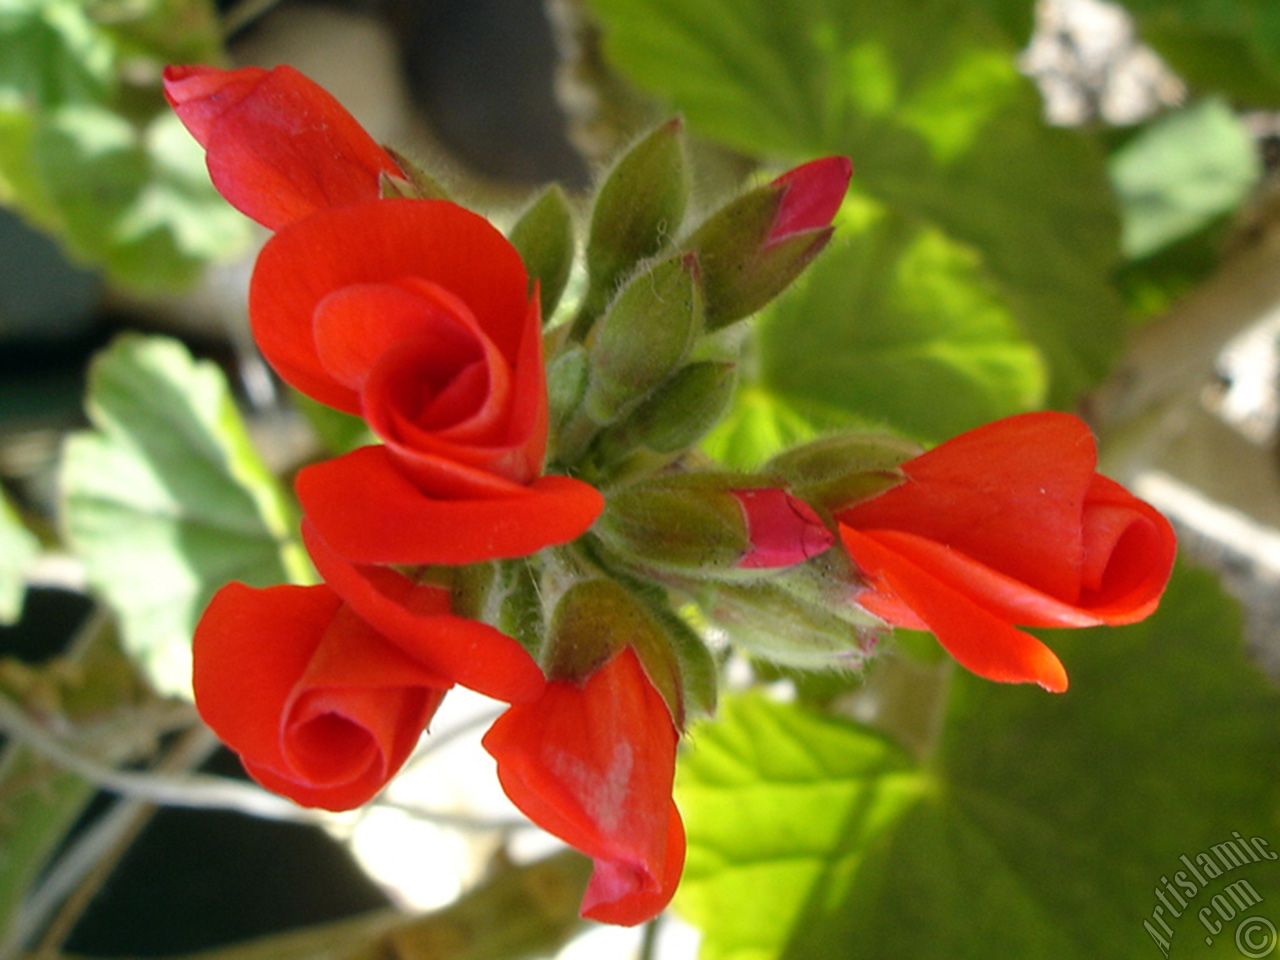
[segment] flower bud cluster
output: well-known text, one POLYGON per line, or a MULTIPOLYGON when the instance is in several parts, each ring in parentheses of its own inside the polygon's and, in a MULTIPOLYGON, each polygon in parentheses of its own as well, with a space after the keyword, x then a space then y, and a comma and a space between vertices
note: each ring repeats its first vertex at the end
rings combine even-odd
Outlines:
POLYGON ((1064 688, 1065 671, 1045 645, 1016 627, 1130 622, 1154 610, 1173 558, 1172 534, 1160 514, 1095 473, 1093 438, 1076 418, 1033 413, 968 433, 927 453, 894 438, 850 433, 781 453, 755 473, 725 472, 695 449, 733 401, 740 337, 726 331, 783 292, 828 242, 852 171, 845 158, 816 159, 748 191, 693 225, 681 121, 671 120, 638 141, 600 182, 588 221, 579 296, 565 303, 578 255, 574 204, 555 186, 538 195, 505 237, 480 216, 448 200, 437 181, 374 143, 330 96, 293 70, 183 68, 166 72, 168 99, 207 154, 215 185, 238 208, 275 232, 256 262, 248 306, 255 340, 278 375, 308 397, 365 419, 378 442, 303 468, 296 479, 304 542, 323 583, 307 587, 224 587, 209 606, 195 635, 195 691, 200 712, 261 783, 302 803, 340 809, 367 802, 402 765, 449 688, 458 683, 511 704, 484 738, 506 794, 537 823, 594 859, 583 915, 634 925, 657 914, 673 896, 684 863, 684 828, 671 796, 677 743, 690 720, 715 709, 717 662, 696 625, 716 624, 753 656, 804 668, 858 665, 890 625, 932 630, 961 664, 986 677, 1064 688))

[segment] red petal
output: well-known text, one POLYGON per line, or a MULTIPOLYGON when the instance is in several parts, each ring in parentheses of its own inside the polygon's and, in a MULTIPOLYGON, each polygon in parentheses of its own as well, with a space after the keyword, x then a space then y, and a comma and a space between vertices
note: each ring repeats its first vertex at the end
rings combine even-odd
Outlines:
POLYGON ((404 284, 355 284, 337 289, 318 302, 313 320, 315 345, 322 364, 337 382, 354 390, 362 388, 378 360, 408 340, 429 338, 438 355, 436 363, 450 370, 480 354, 467 307, 435 285, 426 283, 410 287, 404 284))
POLYGON ((1170 577, 1176 555, 1176 538, 1170 523, 1156 509, 1135 497, 1117 483, 1100 475, 1094 477, 1086 501, 1083 519, 1085 558, 1080 605, 1106 623, 1117 624, 1136 622, 1154 611, 1170 577))
POLYGON ((361 412, 357 394, 336 381, 318 357, 313 323, 319 303, 337 291, 353 285, 394 284, 413 279, 429 281, 467 306, 479 326, 513 367, 521 360, 528 329, 538 330, 538 311, 529 304, 527 274, 517 252, 503 236, 484 219, 449 202, 429 200, 387 199, 324 210, 280 230, 261 251, 251 280, 249 307, 254 336, 270 363, 285 380, 314 399, 353 413, 361 412))
POLYGON ((1016 628, 970 596, 938 577, 933 569, 922 567, 881 541, 882 530, 869 533, 842 527, 841 537, 873 591, 882 589, 910 609, 959 663, 976 674, 999 682, 1036 682, 1050 691, 1061 692, 1067 688, 1067 673, 1055 655, 1036 638, 1016 628))
POLYGON ((473 690, 507 702, 526 702, 537 698, 545 687, 544 675, 528 652, 515 640, 488 625, 451 614, 449 592, 439 587, 416 583, 386 567, 350 564, 326 545, 306 519, 302 525, 302 537, 321 577, 364 619, 415 659, 435 672, 473 690))
POLYGON ((775 221, 765 241, 766 246, 780 242, 798 233, 827 227, 838 212, 847 191, 852 172, 852 163, 846 157, 830 157, 809 162, 793 169, 774 180, 774 185, 786 186, 775 221))
POLYGON ((482 742, 497 761, 499 778, 509 798, 536 823, 598 861, 584 908, 601 916, 616 915, 614 922, 638 923, 659 912, 673 893, 683 861, 683 832, 678 815, 673 817, 671 796, 677 735, 664 700, 651 684, 634 650, 628 646, 580 685, 562 681, 550 682, 543 696, 533 703, 513 706, 496 721, 482 742))
POLYGON ((166 95, 179 117, 207 151, 207 162, 214 185, 233 206, 273 230, 314 211, 379 198, 381 174, 402 175, 395 163, 331 95, 289 66, 280 66, 269 72, 256 69, 220 71, 211 68, 171 67, 166 70, 166 95))
POLYGON ((276 587, 261 591, 233 583, 217 593, 197 627, 194 650, 196 702, 205 720, 242 759, 250 773, 266 786, 301 803, 335 810, 352 808, 371 798, 404 763, 441 701, 450 682, 406 656, 348 610, 328 587, 276 587))
POLYGON ((581 912, 582 916, 599 922, 630 926, 645 922, 658 914, 669 904, 678 886, 685 862, 686 838, 681 818, 674 801, 670 805, 666 856, 656 888, 632 868, 606 860, 595 860, 593 874, 585 891, 581 912))
POLYGON ((1078 601, 1084 553, 1081 520, 1085 496, 1094 475, 1097 449, 1085 423, 1067 414, 1044 412, 1011 417, 967 432, 902 465, 909 480, 838 515, 841 524, 859 530, 898 530, 934 540, 969 556, 988 567, 1072 605, 1078 601))
POLYGON ((296 479, 296 489, 305 513, 321 537, 336 553, 355 563, 456 565, 529 555, 545 547, 568 542, 585 532, 603 509, 603 498, 591 485, 561 475, 540 477, 527 487, 493 481, 494 489, 507 495, 492 499, 446 500, 427 497, 398 470, 385 447, 371 446, 303 469, 296 479))

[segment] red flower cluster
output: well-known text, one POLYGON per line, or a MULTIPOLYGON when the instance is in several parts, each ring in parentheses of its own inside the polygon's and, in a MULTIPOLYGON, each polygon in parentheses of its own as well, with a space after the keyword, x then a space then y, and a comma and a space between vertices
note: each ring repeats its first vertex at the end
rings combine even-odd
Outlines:
POLYGON ((599 492, 579 480, 541 474, 547 439, 548 411, 538 297, 514 248, 484 219, 445 200, 381 199, 381 178, 401 176, 400 168, 325 91, 292 69, 223 71, 204 67, 170 67, 165 76, 168 101, 206 151, 214 184, 234 206, 276 232, 260 254, 251 283, 250 316, 256 342, 281 378, 317 401, 364 418, 383 442, 303 469, 296 481, 305 516, 301 533, 324 585, 257 589, 231 583, 217 594, 201 619, 194 641, 194 687, 200 713, 260 783, 303 804, 343 810, 370 800, 401 767, 454 682, 520 706, 497 724, 489 739, 506 791, 531 817, 596 858, 597 870, 584 911, 617 923, 637 923, 660 911, 673 894, 683 860, 683 833, 670 796, 677 732, 670 713, 629 647, 580 685, 547 681, 525 648, 491 626, 453 614, 448 590, 390 565, 458 565, 521 556, 576 538, 590 526, 603 506, 599 492))
POLYGON ((1154 611, 1172 570, 1177 545, 1171 526, 1160 513, 1096 471, 1096 446, 1087 426, 1075 416, 1045 411, 1013 417, 967 432, 900 466, 906 481, 837 514, 841 539, 868 582, 856 602, 892 625, 931 631, 958 662, 980 676, 1004 682, 1035 682, 1054 692, 1067 689, 1067 675, 1058 658, 1039 640, 1014 626, 1077 627, 1138 622, 1154 611))

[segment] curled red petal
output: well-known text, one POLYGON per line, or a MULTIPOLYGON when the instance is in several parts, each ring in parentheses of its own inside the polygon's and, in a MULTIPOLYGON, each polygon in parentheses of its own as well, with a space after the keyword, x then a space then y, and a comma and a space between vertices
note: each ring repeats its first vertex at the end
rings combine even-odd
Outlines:
POLYGON ((233 206, 270 229, 277 229, 314 211, 379 198, 381 174, 403 175, 393 160, 328 92, 294 69, 284 65, 269 71, 253 68, 229 71, 206 67, 177 66, 165 69, 165 94, 178 116, 207 151, 207 164, 215 187, 233 206))
MULTIPOLYGON (((882 537, 883 531, 861 531, 841 526, 841 537, 872 591, 882 590, 910 610, 960 664, 979 676, 1002 682, 1034 682, 1055 693, 1067 690, 1067 674, 1058 658, 1040 640, 1017 628, 969 594, 940 578, 935 570, 920 565, 893 548, 893 539, 882 537)), ((874 601, 866 607, 877 613, 874 601)))
MULTIPOLYGON (((325 209, 282 229, 262 248, 250 284, 249 313, 255 338, 270 364, 288 383, 320 402, 357 414, 362 413, 358 394, 334 378, 318 355, 313 322, 322 300, 347 286, 392 284, 415 279, 434 284, 468 307, 477 324, 513 367, 521 358, 529 329, 538 330, 538 310, 529 297, 527 274, 516 250, 487 220, 450 202, 433 200, 389 199, 325 209)), ((532 370, 540 388, 542 373, 532 370)))
POLYGON ((1076 417, 1052 411, 1009 417, 958 436, 901 465, 909 480, 836 516, 840 523, 855 529, 898 530, 935 540, 1042 592, 1074 604, 1078 599, 1084 555, 1081 521, 1085 498, 1093 479, 1097 448, 1086 425, 1076 417))
POLYGON ((1087 497, 1083 520, 1085 555, 1080 603, 1106 624, 1123 624, 1139 621, 1154 611, 1171 575, 1177 549, 1176 536, 1168 520, 1153 507, 1132 495, 1118 483, 1100 475, 1094 477, 1087 497))
POLYGON ((530 555, 543 548, 571 541, 587 530, 603 508, 603 497, 590 485, 564 476, 543 476, 527 486, 511 484, 494 488, 505 495, 489 499, 449 500, 427 497, 399 470, 384 446, 371 446, 304 468, 297 477, 296 490, 306 515, 322 539, 339 555, 357 564, 434 564, 457 565, 530 555))
POLYGON ((539 825, 597 861, 583 910, 610 922, 636 924, 653 916, 671 899, 683 865, 683 829, 671 799, 677 735, 664 700, 650 682, 633 648, 626 647, 580 684, 553 680, 538 701, 512 707, 494 723, 482 742, 497 762, 500 782, 511 801, 539 825))
POLYGON ((528 652, 515 640, 486 624, 452 614, 448 591, 433 585, 416 583, 387 567, 352 564, 328 547, 308 520, 302 522, 302 538, 320 575, 338 595, 379 632, 431 670, 477 692, 508 702, 526 702, 538 698, 545 686, 544 674, 528 652))
POLYGON ((194 683, 197 705, 203 718, 242 759, 248 771, 265 786, 306 805, 336 810, 352 808, 370 799, 405 762, 451 682, 411 659, 353 614, 330 588, 282 586, 258 590, 236 583, 219 590, 202 617, 194 637, 194 683))

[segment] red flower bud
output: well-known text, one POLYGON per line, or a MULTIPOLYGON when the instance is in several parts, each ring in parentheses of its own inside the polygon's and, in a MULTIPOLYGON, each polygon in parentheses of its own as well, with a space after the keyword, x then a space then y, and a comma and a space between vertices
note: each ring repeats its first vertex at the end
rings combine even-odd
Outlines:
POLYGON ((539 477, 547 438, 548 412, 538 301, 529 297, 527 275, 516 251, 486 220, 447 201, 388 199, 324 210, 281 230, 263 247, 250 288, 250 315, 255 337, 266 358, 285 380, 318 401, 365 417, 384 443, 306 468, 298 477, 298 496, 321 537, 337 552, 357 563, 460 564, 529 554, 545 546, 573 539, 589 527, 602 507, 600 495, 588 485, 565 477, 539 477))
POLYGON ((772 186, 785 187, 775 219, 763 244, 766 248, 800 233, 822 229, 830 225, 844 199, 852 174, 852 164, 847 157, 833 156, 812 161, 790 170, 774 180, 772 186))
POLYGON ((340 810, 356 807, 373 797, 409 757, 451 683, 388 642, 360 619, 327 587, 279 586, 259 591, 234 582, 218 592, 203 615, 194 636, 194 689, 200 714, 224 742, 239 754, 248 773, 265 787, 305 805, 340 810))
POLYGON ((779 487, 730 491, 742 507, 752 548, 737 564, 742 569, 770 569, 797 565, 828 549, 834 541, 834 536, 811 507, 779 487))
POLYGON ((686 843, 682 822, 671 796, 677 734, 665 702, 649 680, 633 647, 626 647, 582 682, 552 681, 539 701, 513 706, 496 721, 482 742, 497 761, 499 778, 505 792, 520 809, 543 828, 593 858, 595 867, 582 904, 582 915, 604 922, 634 926, 659 914, 673 896, 683 867, 686 843))
POLYGON ((288 65, 270 70, 247 68, 231 71, 201 66, 168 66, 164 72, 164 94, 182 122, 207 152, 207 163, 214 186, 234 207, 268 228, 277 229, 316 210, 379 198, 381 175, 403 176, 395 162, 330 94, 288 65))
POLYGON ((1171 572, 1177 545, 1171 526, 1155 509, 1096 472, 1096 447, 1085 423, 1070 415, 1047 412, 1011 417, 963 434, 901 465, 906 481, 837 515, 841 537, 869 585, 856 599, 861 606, 896 626, 933 631, 946 649, 966 668, 989 679, 1010 682, 1034 681, 1054 692, 1067 689, 1067 676, 1057 657, 1037 639, 1013 626, 1075 627, 1136 622, 1154 611, 1171 572))

